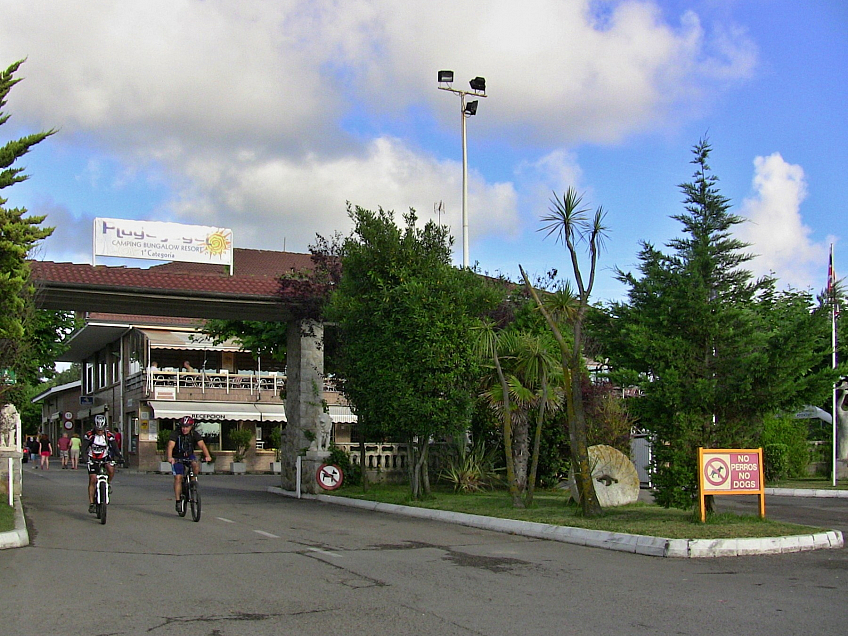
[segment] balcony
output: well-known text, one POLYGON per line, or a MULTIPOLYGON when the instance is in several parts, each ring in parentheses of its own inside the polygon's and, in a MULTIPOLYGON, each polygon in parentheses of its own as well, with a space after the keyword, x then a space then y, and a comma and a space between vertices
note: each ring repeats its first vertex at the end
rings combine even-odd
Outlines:
POLYGON ((214 371, 205 370, 199 371, 191 371, 169 368, 149 368, 147 374, 147 394, 155 398, 164 399, 180 397, 186 398, 203 396, 207 399, 220 399, 224 396, 232 396, 228 399, 242 399, 265 392, 278 398, 285 387, 286 378, 284 374, 276 372, 252 371, 240 371, 232 374, 226 370, 214 371))

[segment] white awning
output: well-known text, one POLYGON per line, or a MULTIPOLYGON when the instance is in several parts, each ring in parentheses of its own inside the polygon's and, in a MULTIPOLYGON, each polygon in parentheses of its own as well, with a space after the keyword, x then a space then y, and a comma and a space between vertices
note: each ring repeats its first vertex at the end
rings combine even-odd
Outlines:
POLYGON ((354 414, 349 406, 333 405, 329 405, 329 414, 333 423, 357 423, 357 416, 354 414))
MULTIPOLYGON (((225 402, 152 400, 148 403, 154 409, 154 417, 165 419, 174 419, 189 415, 199 420, 234 420, 257 421, 276 421, 283 422, 287 421, 284 404, 274 403, 243 403, 225 402)), ((329 413, 333 423, 355 423, 358 419, 348 406, 329 405, 329 413)))
POLYGON ((154 417, 162 419, 174 419, 189 415, 198 420, 234 420, 257 421, 286 421, 283 404, 189 401, 149 401, 154 413, 154 417))
POLYGON ((139 330, 148 338, 151 349, 203 350, 230 351, 237 351, 241 349, 238 343, 231 339, 225 341, 219 344, 213 344, 212 340, 200 332, 192 331, 182 331, 144 328, 139 330))

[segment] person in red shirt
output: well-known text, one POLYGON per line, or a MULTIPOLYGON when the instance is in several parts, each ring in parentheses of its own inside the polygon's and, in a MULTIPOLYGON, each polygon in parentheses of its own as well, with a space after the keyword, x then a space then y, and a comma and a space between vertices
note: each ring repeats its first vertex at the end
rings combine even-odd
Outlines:
POLYGON ((58 448, 62 466, 62 469, 68 469, 69 450, 71 444, 69 435, 66 431, 62 436, 57 443, 58 448))

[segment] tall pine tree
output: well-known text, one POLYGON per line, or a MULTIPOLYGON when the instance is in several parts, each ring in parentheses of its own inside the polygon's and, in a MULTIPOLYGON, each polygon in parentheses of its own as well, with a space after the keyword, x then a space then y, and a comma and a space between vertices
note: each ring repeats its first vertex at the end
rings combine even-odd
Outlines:
POLYGON ((748 246, 733 237, 732 229, 744 219, 730 212, 730 201, 722 195, 707 162, 712 148, 705 139, 693 147, 694 181, 680 185, 686 212, 672 216, 682 224, 685 236, 668 242, 669 255, 644 242, 639 255, 639 276, 619 271, 619 279, 629 286, 628 303, 613 304, 607 326, 605 353, 618 370, 639 377, 644 396, 634 405, 644 427, 654 434, 653 483, 656 498, 659 504, 689 509, 697 499, 697 448, 745 448, 758 442, 763 415, 799 405, 825 389, 828 378, 812 370, 827 349, 820 315, 810 311, 810 295, 775 291, 776 281, 770 277, 756 279, 742 266, 753 257, 744 251, 748 246))
MULTIPOLYGON (((32 343, 27 325, 33 326, 36 320, 32 303, 32 287, 29 281, 29 270, 26 259, 34 245, 51 234, 54 229, 41 226, 45 216, 25 216, 27 209, 6 207, 7 199, 0 196, 0 369, 10 369, 21 375, 27 375, 32 357, 29 353, 32 343)), ((0 148, 0 189, 7 188, 28 178, 23 168, 14 165, 30 148, 56 132, 51 130, 9 141, 0 148)), ((12 87, 21 80, 13 77, 24 60, 19 60, 0 73, 0 127, 12 116, 3 112, 7 97, 12 87)), ((0 399, 9 386, 0 385, 0 399)))

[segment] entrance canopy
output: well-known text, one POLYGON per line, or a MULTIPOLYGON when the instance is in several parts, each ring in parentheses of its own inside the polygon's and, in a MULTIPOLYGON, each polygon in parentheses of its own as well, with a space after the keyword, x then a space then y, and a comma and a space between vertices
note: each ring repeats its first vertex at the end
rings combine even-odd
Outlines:
POLYGON ((154 410, 154 416, 159 419, 176 419, 188 415, 199 420, 233 420, 256 421, 271 421, 286 422, 284 404, 219 402, 195 401, 169 401, 155 400, 148 403, 154 410))

